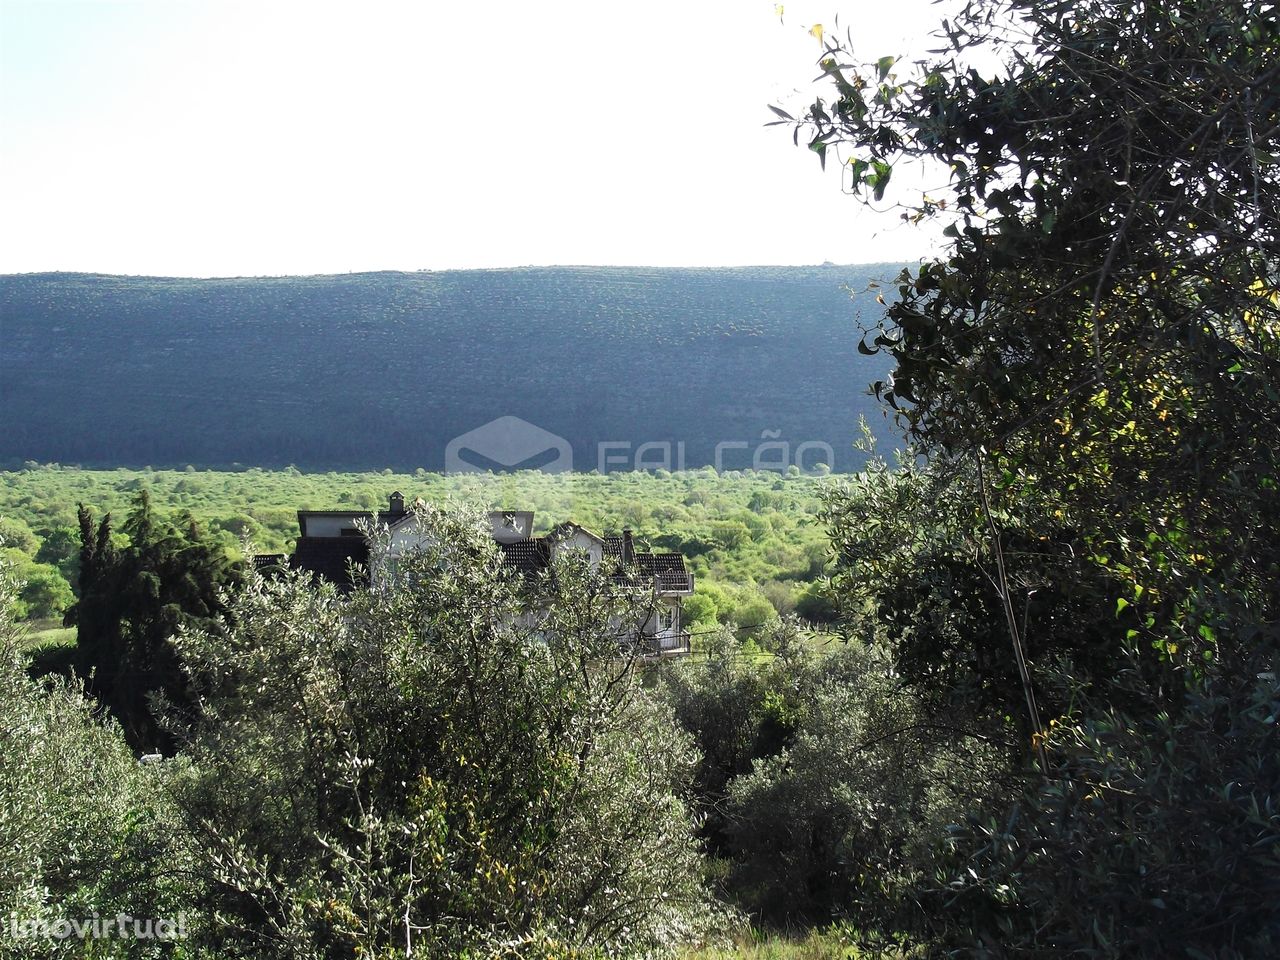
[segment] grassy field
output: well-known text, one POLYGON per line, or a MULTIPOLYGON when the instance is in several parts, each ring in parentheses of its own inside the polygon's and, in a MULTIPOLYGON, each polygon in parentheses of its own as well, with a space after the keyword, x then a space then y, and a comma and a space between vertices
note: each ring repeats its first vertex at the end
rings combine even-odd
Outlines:
POLYGON ((684 954, 682 960, 759 960, 825 960, 829 958, 856 958, 861 955, 853 948, 819 934, 812 934, 803 939, 767 938, 757 941, 745 938, 729 947, 703 949, 684 954))
POLYGON ((26 633, 24 639, 24 647, 30 651, 34 651, 45 648, 68 647, 76 642, 76 627, 63 627, 59 621, 49 621, 31 621, 26 626, 26 633))

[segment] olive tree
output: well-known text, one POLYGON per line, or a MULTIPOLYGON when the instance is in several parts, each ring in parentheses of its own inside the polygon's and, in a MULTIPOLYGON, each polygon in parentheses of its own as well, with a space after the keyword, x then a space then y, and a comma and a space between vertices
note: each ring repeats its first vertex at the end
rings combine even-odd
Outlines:
POLYGON ((219 630, 188 630, 176 641, 200 707, 198 723, 184 734, 193 775, 178 797, 208 852, 209 900, 216 936, 262 956, 542 955, 552 950, 660 954, 705 932, 711 917, 692 820, 684 801, 695 757, 687 737, 636 681, 637 632, 650 603, 643 591, 570 555, 542 575, 526 579, 505 567, 482 515, 462 509, 418 507, 415 550, 392 553, 388 531, 373 531, 372 586, 345 596, 298 573, 267 580, 255 575, 228 599, 230 615, 219 630))
POLYGON ((882 321, 861 348, 890 353, 896 363, 891 379, 875 385, 924 455, 965 459, 981 469, 998 540, 999 508, 1032 497, 1047 498, 1084 540, 1081 563, 1108 567, 1122 582, 1111 600, 1125 614, 1120 637, 1178 665, 1226 654, 1257 639, 1256 624, 1276 622, 1280 565, 1276 487, 1280 468, 1280 173, 1280 27, 1273 4, 1259 0, 1134 5, 1103 0, 973 0, 937 31, 938 50, 910 65, 891 56, 859 64, 850 40, 829 33, 820 68, 831 92, 810 106, 801 123, 819 156, 841 153, 855 189, 870 202, 898 198, 907 221, 944 223, 945 253, 901 274, 882 321), (911 161, 937 173, 940 184, 918 197, 901 194, 892 173, 911 161))
POLYGON ((0 919, 0 954, 14 958, 195 956, 172 942, 118 936, 118 926, 108 935, 87 939, 57 935, 61 925, 104 919, 114 925, 121 914, 148 923, 148 932, 158 920, 192 929, 200 920, 190 909, 194 878, 185 832, 167 793, 171 771, 166 764, 139 765, 117 725, 101 721, 84 693, 60 676, 34 681, 27 676, 22 634, 13 618, 18 586, 9 569, 0 563, 0 919))

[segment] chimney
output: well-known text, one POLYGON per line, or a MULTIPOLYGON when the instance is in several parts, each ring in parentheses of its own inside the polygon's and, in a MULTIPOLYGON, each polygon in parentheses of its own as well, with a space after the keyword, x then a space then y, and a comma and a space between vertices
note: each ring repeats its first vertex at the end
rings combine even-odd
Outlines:
POLYGON ((623 529, 623 562, 629 564, 634 562, 634 552, 633 535, 631 529, 623 529))
POLYGON ((389 508, 389 513, 393 516, 401 516, 406 514, 404 496, 397 490, 390 495, 389 508))

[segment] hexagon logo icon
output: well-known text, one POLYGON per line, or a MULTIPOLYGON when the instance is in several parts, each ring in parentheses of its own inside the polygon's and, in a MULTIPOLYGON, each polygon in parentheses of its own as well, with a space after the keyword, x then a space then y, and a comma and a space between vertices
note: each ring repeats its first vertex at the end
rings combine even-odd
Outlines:
POLYGON ((502 472, 520 470, 537 470, 549 473, 572 472, 572 447, 564 438, 515 416, 502 416, 457 437, 447 444, 445 452, 445 473, 502 472))

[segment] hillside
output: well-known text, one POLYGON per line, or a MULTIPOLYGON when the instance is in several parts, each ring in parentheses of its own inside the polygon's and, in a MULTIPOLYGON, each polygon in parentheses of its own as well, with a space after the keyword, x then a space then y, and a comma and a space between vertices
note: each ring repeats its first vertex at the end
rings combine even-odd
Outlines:
POLYGON ((710 464, 719 441, 746 441, 723 458, 726 468, 747 467, 764 431, 792 444, 818 440, 834 447, 837 470, 855 469, 862 459, 851 447, 861 413, 881 432, 886 425, 865 390, 888 369, 886 359, 858 354, 859 323, 875 320, 880 307, 865 289, 867 280, 893 278, 894 264, 851 267, 693 269, 555 268, 196 280, 57 273, 0 276, 0 467, 31 460, 102 466, 297 466, 304 469, 441 468, 449 440, 503 415, 518 416, 569 440, 577 470, 596 468, 600 442, 631 444, 609 449, 624 460, 646 441, 684 442, 686 467, 710 464))

